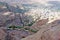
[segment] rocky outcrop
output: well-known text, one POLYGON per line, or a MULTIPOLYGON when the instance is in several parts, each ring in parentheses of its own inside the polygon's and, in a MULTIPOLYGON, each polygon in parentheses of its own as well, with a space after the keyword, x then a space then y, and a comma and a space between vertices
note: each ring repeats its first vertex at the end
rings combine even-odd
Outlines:
POLYGON ((16 30, 18 29, 14 30, 11 30, 4 27, 0 27, 0 40, 56 40, 60 40, 60 20, 57 20, 51 23, 47 24, 46 24, 40 27, 41 29, 36 33, 32 35, 31 34, 30 32, 23 30, 16 30), (29 35, 31 36, 28 36, 29 35), (26 37, 26 38, 25 39, 25 37, 26 37), (22 38, 23 38, 24 39, 22 39, 22 38))
POLYGON ((31 35, 31 33, 27 31, 23 30, 19 30, 15 29, 15 30, 4 28, 6 27, 0 27, 0 40, 19 40, 28 36, 29 35, 31 35))
POLYGON ((60 20, 57 20, 53 22, 45 25, 41 26, 41 29, 35 34, 27 37, 21 40, 60 40, 60 20))
POLYGON ((10 40, 19 40, 28 36, 29 34, 30 36, 30 33, 26 31, 22 30, 12 30, 8 31, 8 32, 10 36, 10 40))
POLYGON ((39 30, 40 28, 40 26, 44 25, 50 20, 46 19, 41 19, 43 20, 40 20, 34 23, 30 28, 35 30, 39 30))
POLYGON ((0 28, 0 40, 5 40, 7 38, 5 38, 7 34, 6 33, 6 29, 0 28))

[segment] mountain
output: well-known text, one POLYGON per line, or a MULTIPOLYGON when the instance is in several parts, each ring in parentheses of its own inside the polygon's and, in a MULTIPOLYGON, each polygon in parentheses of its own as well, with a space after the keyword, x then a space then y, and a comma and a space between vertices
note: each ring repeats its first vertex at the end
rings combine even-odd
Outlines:
POLYGON ((32 1, 30 0, 0 0, 1 2, 5 2, 10 4, 13 3, 28 3, 32 1))
MULTIPOLYGON (((48 2, 48 1, 52 1, 52 0, 0 0, 0 2, 7 2, 7 3, 11 3, 12 4, 12 3, 32 4, 32 3, 41 3, 41 4, 45 4, 46 2, 48 2)), ((57 0, 58 2, 59 0, 57 0)), ((54 0, 53 0, 54 1, 54 0)), ((56 0, 55 1, 56 1, 56 0)))
MULTIPOLYGON (((58 18, 58 15, 60 15, 59 13, 60 13, 60 12, 57 12, 57 10, 56 9, 58 9, 59 7, 58 5, 59 5, 59 2, 58 1, 48 1, 48 2, 46 2, 45 4, 37 3, 36 1, 35 3, 27 3, 27 2, 30 2, 31 0, 29 1, 26 0, 24 1, 22 0, 23 1, 19 0, 20 2, 19 3, 17 3, 17 0, 16 1, 8 0, 5 1, 3 0, 3 2, 0 3, 1 4, 3 5, 4 4, 4 6, 6 6, 7 8, 1 10, 4 10, 4 11, 1 11, 3 13, 6 9, 8 12, 12 12, 12 14, 17 14, 18 12, 19 14, 24 14, 25 15, 26 14, 27 16, 23 18, 23 19, 25 18, 29 20, 29 22, 35 21, 37 19, 40 18, 40 21, 41 19, 49 18, 50 21, 52 19, 58 18), (13 4, 10 4, 10 2, 12 3, 12 2, 15 2, 13 4), (58 7, 55 6, 53 5, 57 5, 58 7), (26 2, 26 4, 23 3, 26 2), (22 2, 22 4, 20 2, 22 2), (57 8, 55 9, 55 7, 57 8), (58 13, 57 15, 56 13, 58 13), (54 7, 52 8, 52 7, 54 7), (8 2, 9 2, 9 3, 8 2), (57 3, 56 2, 57 2, 57 3), (56 11, 55 11, 56 10, 56 11), (27 18, 26 17, 27 17, 27 18)), ((2 0, 0 0, 0 1, 2 1, 2 0)), ((23 16, 22 16, 23 17, 23 16)), ((18 20, 19 20, 19 19, 18 20)), ((18 24, 19 24, 19 23, 18 24)))
POLYGON ((23 5, 21 4, 27 5, 28 8, 28 5, 32 6, 32 5, 36 7, 36 6, 40 8, 42 7, 43 8, 47 8, 51 10, 51 9, 54 10, 60 10, 60 5, 59 7, 60 1, 56 0, 58 1, 47 0, 43 1, 45 0, 0 0, 0 2, 5 2, 11 5, 13 4, 14 6, 14 4, 23 5))

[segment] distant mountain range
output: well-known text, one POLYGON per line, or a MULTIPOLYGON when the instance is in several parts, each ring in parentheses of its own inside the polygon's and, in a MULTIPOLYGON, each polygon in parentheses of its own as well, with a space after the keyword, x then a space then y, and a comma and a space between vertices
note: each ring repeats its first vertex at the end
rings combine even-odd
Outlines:
MULTIPOLYGON (((48 14, 47 16, 49 16, 50 15, 51 16, 50 14, 52 14, 53 15, 54 12, 53 11, 57 12, 57 11, 60 11, 60 5, 59 6, 60 2, 57 1, 49 1, 44 4, 39 3, 39 2, 37 3, 36 1, 35 3, 31 3, 31 0, 30 1, 29 0, 0 0, 0 6, 3 5, 7 7, 7 9, 2 9, 2 10, 0 9, 3 12, 2 10, 7 11, 8 8, 8 11, 12 12, 12 13, 20 13, 20 14, 26 13, 26 14, 30 14, 33 18, 35 16, 38 17, 38 16, 36 16, 37 13, 39 15, 39 14, 43 14, 44 17, 44 14, 48 14), (53 13, 51 13, 52 11, 53 13), (34 14, 34 16, 32 14, 34 14), (23 6, 23 9, 22 9, 23 6), (47 10, 46 10, 47 9, 47 10)), ((37 19, 35 18, 35 19, 37 19)), ((33 1, 32 1, 33 2, 33 1)), ((45 15, 46 16, 46 15, 45 15)), ((30 19, 29 20, 30 20, 30 19)))
POLYGON ((54 10, 60 10, 60 1, 54 1, 46 0, 48 1, 40 0, 0 0, 0 2, 5 2, 12 5, 12 4, 16 4, 20 5, 24 4, 23 5, 28 8, 29 7, 33 7, 42 8, 40 7, 44 8, 48 8, 54 10))
POLYGON ((2 2, 11 3, 9 4, 14 3, 30 3, 32 1, 30 0, 0 0, 2 2))

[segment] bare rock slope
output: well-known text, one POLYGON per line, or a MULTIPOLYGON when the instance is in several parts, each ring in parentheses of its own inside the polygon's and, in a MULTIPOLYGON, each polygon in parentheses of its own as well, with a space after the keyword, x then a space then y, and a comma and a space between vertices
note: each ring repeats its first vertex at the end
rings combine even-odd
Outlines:
POLYGON ((5 29, 0 28, 0 40, 5 40, 6 38, 6 36, 7 34, 5 29))
POLYGON ((3 27, 0 27, 0 40, 19 40, 28 36, 29 35, 31 35, 31 33, 24 30, 9 30, 3 27))
POLYGON ((20 40, 60 40, 60 20, 57 20, 53 22, 45 25, 41 26, 41 29, 35 34, 27 37, 23 39, 20 40))
POLYGON ((35 30, 39 30, 40 28, 40 26, 45 25, 48 21, 48 19, 43 19, 41 20, 40 20, 34 23, 30 28, 35 30))

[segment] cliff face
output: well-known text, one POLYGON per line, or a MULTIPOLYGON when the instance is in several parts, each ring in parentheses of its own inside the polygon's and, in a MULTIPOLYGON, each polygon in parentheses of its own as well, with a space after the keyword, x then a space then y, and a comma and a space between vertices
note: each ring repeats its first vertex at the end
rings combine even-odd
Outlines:
POLYGON ((53 22, 42 26, 40 30, 35 34, 27 37, 21 40, 60 40, 59 36, 60 38, 60 20, 57 20, 53 22))

